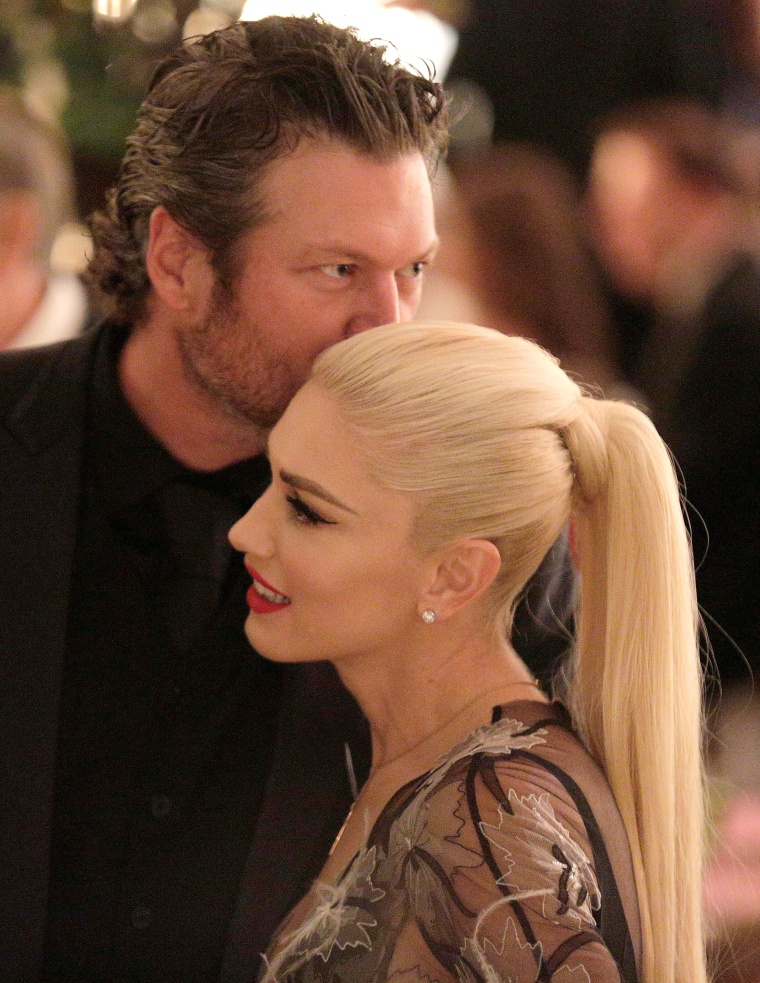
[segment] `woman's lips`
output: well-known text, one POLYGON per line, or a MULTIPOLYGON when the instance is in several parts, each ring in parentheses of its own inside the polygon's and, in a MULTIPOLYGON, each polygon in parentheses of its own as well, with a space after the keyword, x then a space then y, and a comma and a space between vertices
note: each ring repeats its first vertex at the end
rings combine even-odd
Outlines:
POLYGON ((250 608, 254 613, 261 614, 271 613, 282 610, 290 604, 290 599, 280 593, 260 576, 255 569, 246 563, 246 568, 253 580, 252 584, 247 593, 247 601, 250 608))

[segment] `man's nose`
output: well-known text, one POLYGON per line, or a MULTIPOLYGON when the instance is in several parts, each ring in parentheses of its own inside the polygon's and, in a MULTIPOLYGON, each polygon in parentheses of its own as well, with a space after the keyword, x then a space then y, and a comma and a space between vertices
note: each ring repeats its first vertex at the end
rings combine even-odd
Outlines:
POLYGON ((354 334, 384 324, 396 322, 401 320, 401 308, 398 285, 395 274, 377 280, 363 293, 361 309, 350 321, 348 334, 354 334))

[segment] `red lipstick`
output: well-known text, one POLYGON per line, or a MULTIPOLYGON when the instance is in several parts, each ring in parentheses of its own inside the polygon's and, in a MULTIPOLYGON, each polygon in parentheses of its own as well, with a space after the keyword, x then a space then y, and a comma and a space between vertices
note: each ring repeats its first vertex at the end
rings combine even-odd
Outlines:
POLYGON ((249 607, 254 613, 261 614, 273 613, 285 609, 290 603, 290 599, 286 597, 269 584, 258 574, 256 570, 246 563, 246 569, 253 579, 253 583, 249 589, 246 596, 249 607))

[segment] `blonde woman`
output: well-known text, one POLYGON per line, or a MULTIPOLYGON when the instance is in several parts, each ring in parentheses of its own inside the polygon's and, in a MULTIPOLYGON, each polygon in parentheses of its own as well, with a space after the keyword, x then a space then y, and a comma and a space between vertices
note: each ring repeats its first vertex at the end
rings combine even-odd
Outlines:
POLYGON ((701 689, 692 563, 670 456, 648 419, 630 405, 590 398, 534 343, 470 325, 432 323, 378 328, 327 350, 269 438, 272 486, 230 533, 252 576, 246 634, 258 651, 276 661, 331 660, 371 723, 373 767, 317 881, 285 921, 271 945, 261 978, 267 981, 377 981, 629 983, 703 983, 705 976, 699 900, 702 823, 700 736, 701 689), (548 701, 507 641, 512 613, 526 581, 569 521, 581 576, 575 661, 565 706, 548 701))

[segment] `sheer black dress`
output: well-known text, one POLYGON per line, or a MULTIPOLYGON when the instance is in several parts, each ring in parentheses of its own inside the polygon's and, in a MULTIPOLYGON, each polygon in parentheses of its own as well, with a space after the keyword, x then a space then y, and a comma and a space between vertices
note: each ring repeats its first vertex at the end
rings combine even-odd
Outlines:
POLYGON ((491 725, 480 727, 446 754, 434 768, 403 786, 386 805, 363 845, 334 885, 317 881, 295 915, 285 921, 270 949, 260 980, 272 983, 372 983, 385 980, 395 983, 636 983, 640 952, 639 916, 627 837, 616 804, 603 774, 573 732, 562 705, 525 701, 494 708, 491 725))

